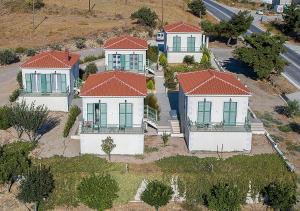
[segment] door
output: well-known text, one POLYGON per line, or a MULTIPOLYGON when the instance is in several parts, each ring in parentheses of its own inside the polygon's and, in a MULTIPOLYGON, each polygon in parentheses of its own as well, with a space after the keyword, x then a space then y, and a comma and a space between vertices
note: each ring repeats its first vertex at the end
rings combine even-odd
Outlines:
POLYGON ((46 74, 41 74, 41 93, 47 93, 47 85, 46 74))

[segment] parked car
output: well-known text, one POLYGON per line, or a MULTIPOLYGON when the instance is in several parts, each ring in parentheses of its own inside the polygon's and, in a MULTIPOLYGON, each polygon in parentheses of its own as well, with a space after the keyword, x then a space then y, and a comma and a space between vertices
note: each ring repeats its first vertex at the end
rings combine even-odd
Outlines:
POLYGON ((264 12, 262 10, 258 10, 257 9, 256 14, 260 15, 264 15, 264 12))

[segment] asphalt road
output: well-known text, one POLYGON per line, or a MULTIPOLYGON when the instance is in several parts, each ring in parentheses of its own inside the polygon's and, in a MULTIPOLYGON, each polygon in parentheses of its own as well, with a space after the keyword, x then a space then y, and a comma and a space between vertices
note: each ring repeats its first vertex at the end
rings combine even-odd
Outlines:
MULTIPOLYGON (((285 46, 286 51, 282 56, 288 61, 289 65, 285 68, 284 75, 285 77, 299 89, 300 89, 300 52, 297 53, 297 52, 286 45, 285 46)), ((225 6, 219 4, 214 1, 210 0, 204 0, 205 5, 208 11, 221 20, 228 20, 239 10, 234 10, 234 11, 225 6)), ((257 33, 261 33, 264 31, 253 23, 246 34, 257 33)))

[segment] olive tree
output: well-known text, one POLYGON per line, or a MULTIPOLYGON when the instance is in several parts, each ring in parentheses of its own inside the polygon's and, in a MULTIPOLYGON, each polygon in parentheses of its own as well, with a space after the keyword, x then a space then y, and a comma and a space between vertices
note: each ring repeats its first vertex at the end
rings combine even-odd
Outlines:
POLYGON ((109 135, 106 139, 102 140, 102 144, 101 146, 102 150, 108 155, 109 162, 111 158, 111 153, 112 151, 116 146, 113 141, 113 140, 109 135))

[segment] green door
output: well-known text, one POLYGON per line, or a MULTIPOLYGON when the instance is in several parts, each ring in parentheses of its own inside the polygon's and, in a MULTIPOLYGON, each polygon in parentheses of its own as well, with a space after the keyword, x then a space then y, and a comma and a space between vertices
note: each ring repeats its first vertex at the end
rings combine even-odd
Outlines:
POLYGON ((113 56, 114 55, 110 54, 108 56, 108 70, 113 70, 113 56))
POLYGON ((233 126, 237 125, 236 124, 237 107, 237 102, 233 102, 232 101, 228 102, 224 102, 223 117, 224 125, 233 126))
POLYGON ((47 93, 47 85, 46 74, 41 74, 41 92, 43 93, 47 93))
POLYGON ((32 92, 32 74, 25 74, 26 86, 26 92, 32 92))
POLYGON ((206 101, 205 99, 204 101, 202 101, 198 102, 198 111, 197 122, 201 124, 202 123, 206 124, 209 123, 210 123, 211 119, 211 102, 206 101))
POLYGON ((174 36, 173 39, 173 51, 176 52, 180 52, 181 50, 181 37, 177 36, 174 36))
POLYGON ((125 55, 122 54, 120 57, 121 69, 121 70, 125 70, 125 55))
POLYGON ((188 37, 187 40, 187 51, 190 52, 195 52, 195 37, 188 37))
POLYGON ((133 123, 133 118, 132 104, 130 103, 120 103, 119 106, 119 127, 122 128, 127 128, 132 127, 133 123))

